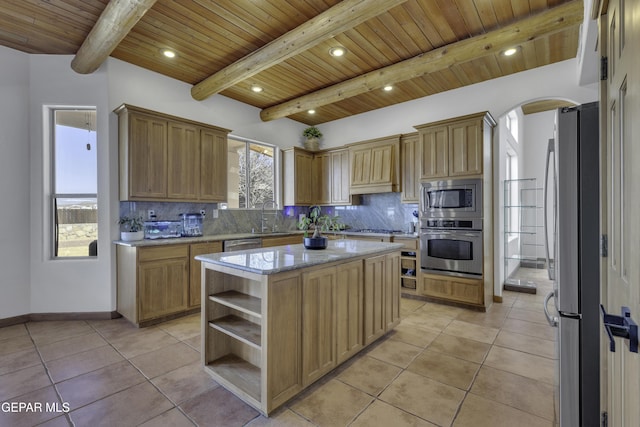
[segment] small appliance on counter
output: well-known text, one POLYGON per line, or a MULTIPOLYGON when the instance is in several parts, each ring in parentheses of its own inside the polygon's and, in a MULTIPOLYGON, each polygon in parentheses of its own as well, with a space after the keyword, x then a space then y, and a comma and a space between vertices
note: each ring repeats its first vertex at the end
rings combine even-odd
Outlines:
POLYGON ((182 221, 146 221, 144 224, 144 238, 147 239, 176 238, 182 236, 182 221))
POLYGON ((199 213, 184 213, 179 215, 182 217, 182 236, 187 237, 197 237, 202 236, 202 231, 203 215, 199 213))

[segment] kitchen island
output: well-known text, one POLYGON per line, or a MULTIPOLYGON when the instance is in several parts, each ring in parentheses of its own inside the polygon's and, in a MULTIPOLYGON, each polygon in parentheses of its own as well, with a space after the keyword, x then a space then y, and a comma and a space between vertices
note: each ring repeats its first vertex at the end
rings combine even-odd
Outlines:
POLYGON ((300 244, 248 250, 241 252, 208 254, 195 257, 202 264, 202 361, 204 368, 217 381, 246 402, 266 415, 392 329, 400 320, 400 251, 403 244, 348 240, 330 241, 326 250, 307 250, 300 244))

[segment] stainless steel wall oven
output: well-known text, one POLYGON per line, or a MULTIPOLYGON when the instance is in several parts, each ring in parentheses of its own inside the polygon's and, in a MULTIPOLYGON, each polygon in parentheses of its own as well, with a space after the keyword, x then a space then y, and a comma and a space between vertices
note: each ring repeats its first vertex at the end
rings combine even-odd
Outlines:
POLYGON ((420 231, 421 266, 422 271, 428 273, 455 275, 465 277, 480 277, 483 273, 483 242, 482 219, 464 220, 438 220, 432 219, 422 222, 427 226, 420 231))

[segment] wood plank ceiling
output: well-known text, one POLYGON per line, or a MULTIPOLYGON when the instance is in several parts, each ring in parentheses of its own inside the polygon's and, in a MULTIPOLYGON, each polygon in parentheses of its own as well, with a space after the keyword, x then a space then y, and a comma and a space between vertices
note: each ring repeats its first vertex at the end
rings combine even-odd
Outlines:
MULTIPOLYGON (((386 11, 333 35, 298 53, 221 91, 223 95, 263 109, 263 120, 277 118, 278 112, 305 124, 319 124, 576 57, 583 5, 581 0, 406 0, 386 11), (332 57, 328 51, 335 46, 345 47, 347 54, 338 58, 332 57), (379 87, 385 76, 393 77, 393 89, 388 92, 379 87), (512 40, 518 51, 508 58, 501 53, 512 40), (259 93, 251 91, 253 84, 265 89, 259 93), (311 116, 306 110, 313 107, 316 112, 311 116), (400 68, 405 65, 403 72, 392 70, 400 68)), ((113 57, 194 85, 338 5, 339 0, 157 0, 111 52, 113 57), (177 56, 170 60, 161 54, 163 47, 174 50, 177 56)), ((0 4, 0 44, 23 52, 43 54, 76 54, 110 1, 106 0, 3 0, 0 4)), ((318 18, 314 26, 327 25, 318 18)), ((360 0, 365 4, 377 0, 360 0)))

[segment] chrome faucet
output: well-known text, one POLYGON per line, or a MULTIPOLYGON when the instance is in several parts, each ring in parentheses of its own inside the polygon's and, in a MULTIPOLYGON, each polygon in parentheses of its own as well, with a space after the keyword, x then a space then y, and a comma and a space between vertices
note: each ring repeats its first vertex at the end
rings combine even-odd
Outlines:
POLYGON ((278 212, 278 205, 274 200, 270 199, 263 202, 261 212, 261 230, 264 234, 264 232, 268 231, 269 227, 267 225, 267 219, 265 216, 265 205, 271 204, 274 211, 273 214, 274 215, 271 230, 273 232, 277 231, 277 227, 276 223, 278 212))

